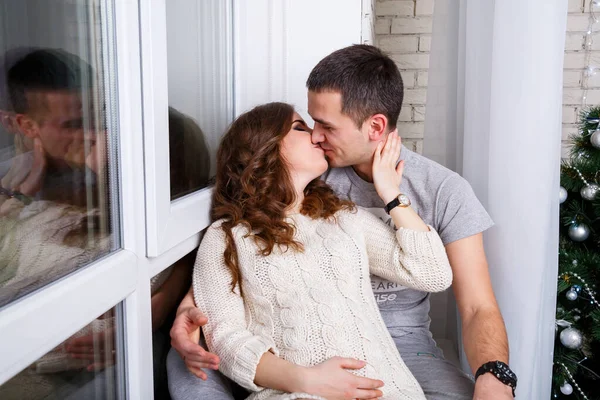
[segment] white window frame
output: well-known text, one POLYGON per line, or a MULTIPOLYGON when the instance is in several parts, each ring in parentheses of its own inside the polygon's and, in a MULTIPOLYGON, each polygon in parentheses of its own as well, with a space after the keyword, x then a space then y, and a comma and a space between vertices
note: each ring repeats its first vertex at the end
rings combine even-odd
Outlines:
MULTIPOLYGON (((142 62, 143 68, 143 103, 145 139, 144 143, 145 155, 146 202, 148 257, 157 257, 181 242, 196 235, 210 224, 209 213, 212 195, 212 188, 205 188, 175 201, 171 201, 170 192, 169 140, 168 133, 168 98, 166 22, 166 0, 140 1, 142 62)), ((229 80, 233 80, 233 49, 229 49, 227 64, 231 70, 227 75, 229 80)), ((219 4, 232 19, 232 11, 229 0, 219 4)), ((233 101, 229 101, 230 107, 227 113, 233 117, 233 101)), ((228 43, 233 45, 230 37, 228 43)), ((233 87, 230 81, 228 86, 233 87)))
POLYGON ((9 305, 0 312, 0 350, 2 361, 0 365, 0 382, 5 382, 97 317, 117 304, 136 289, 136 256, 127 250, 121 250, 104 259, 74 274, 59 280, 36 292, 9 305))

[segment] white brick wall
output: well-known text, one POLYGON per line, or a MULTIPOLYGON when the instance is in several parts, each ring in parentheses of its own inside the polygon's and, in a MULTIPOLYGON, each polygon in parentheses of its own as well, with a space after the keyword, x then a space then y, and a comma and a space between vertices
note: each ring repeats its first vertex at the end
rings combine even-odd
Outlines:
MULTIPOLYGON (((375 4, 376 18, 376 44, 390 55, 400 68, 405 84, 405 96, 403 108, 399 120, 399 131, 406 145, 418 151, 422 150, 423 126, 428 78, 429 54, 431 46, 432 19, 434 7, 434 0, 377 0, 375 4)), ((587 12, 590 0, 568 0, 568 18, 565 51, 563 84, 564 88, 563 101, 563 156, 568 154, 567 140, 569 134, 577 132, 577 121, 583 92, 581 86, 585 61, 584 42, 589 22, 587 12)), ((588 78, 587 104, 600 104, 600 70, 596 75, 588 78)), ((593 51, 590 63, 600 68, 600 33, 595 36, 592 47, 593 51)), ((600 31, 600 22, 594 28, 600 31)))
POLYGON ((429 55, 431 44, 432 22, 434 0, 377 0, 375 5, 376 15, 376 44, 383 50, 389 54, 399 67, 404 81, 405 91, 404 104, 398 122, 398 128, 403 139, 403 143, 414 151, 422 152, 422 147, 424 128, 425 105, 428 79, 429 55))
POLYGON ((362 0, 362 24, 361 43, 364 44, 375 45, 375 19, 373 16, 375 13, 375 0, 362 0))
MULTIPOLYGON (((577 122, 581 104, 583 91, 581 87, 586 59, 584 47, 586 34, 589 24, 588 13, 590 0, 569 0, 568 12, 567 33, 565 45, 564 73, 563 78, 563 127, 562 131, 563 157, 568 156, 568 135, 577 133, 577 122)), ((600 105, 600 73, 588 78, 587 105, 600 105)), ((600 68, 600 34, 595 34, 593 40, 592 53, 590 59, 590 64, 600 68)), ((600 30, 600 25, 598 22, 594 27, 594 31, 600 30)))

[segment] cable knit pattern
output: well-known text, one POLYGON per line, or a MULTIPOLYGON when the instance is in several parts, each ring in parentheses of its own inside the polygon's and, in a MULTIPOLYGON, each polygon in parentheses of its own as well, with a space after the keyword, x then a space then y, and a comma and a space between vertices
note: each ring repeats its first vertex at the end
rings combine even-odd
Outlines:
POLYGON ((245 299, 240 298, 238 289, 231 291, 231 276, 224 262, 225 235, 218 220, 207 231, 200 247, 193 275, 194 296, 197 305, 208 316, 208 323, 203 327, 209 349, 221 357, 221 372, 254 393, 248 399, 261 400, 321 399, 320 397, 301 393, 287 394, 255 385, 254 380, 257 366, 263 353, 269 351, 282 358, 301 366, 313 366, 335 356, 350 357, 366 361, 368 366, 353 372, 357 375, 380 379, 385 382, 383 399, 391 400, 412 399, 425 399, 422 390, 402 360, 379 312, 370 283, 370 273, 409 287, 426 291, 443 291, 451 285, 452 275, 444 247, 437 233, 430 226, 430 232, 418 232, 400 228, 396 233, 372 214, 359 208, 356 212, 343 211, 336 213, 336 221, 314 220, 299 214, 289 217, 296 228, 296 239, 305 245, 305 252, 283 251, 276 247, 270 256, 261 256, 253 238, 245 228, 236 227, 233 232, 237 249, 245 299))

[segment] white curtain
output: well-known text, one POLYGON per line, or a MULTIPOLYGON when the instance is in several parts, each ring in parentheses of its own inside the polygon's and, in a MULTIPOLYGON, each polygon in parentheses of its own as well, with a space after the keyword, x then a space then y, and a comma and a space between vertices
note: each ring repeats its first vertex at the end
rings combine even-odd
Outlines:
MULTIPOLYGON (((425 155, 462 174, 472 185, 477 195, 497 224, 485 234, 485 243, 493 285, 508 331, 510 347, 510 364, 519 377, 518 399, 545 399, 550 397, 558 253, 558 194, 559 180, 563 57, 567 14, 567 1, 524 0, 436 0, 431 51, 424 146, 425 155)), ((461 363, 467 371, 466 359, 462 353, 461 363)))

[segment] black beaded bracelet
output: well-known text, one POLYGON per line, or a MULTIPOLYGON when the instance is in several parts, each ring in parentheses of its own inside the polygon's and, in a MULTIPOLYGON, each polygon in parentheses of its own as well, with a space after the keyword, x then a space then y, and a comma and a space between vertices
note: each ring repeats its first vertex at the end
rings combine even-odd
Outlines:
POLYGON ((511 387, 512 391, 513 397, 515 397, 515 390, 517 386, 517 378, 515 374, 510 369, 508 365, 503 362, 499 361, 492 361, 484 364, 478 369, 475 375, 475 381, 480 376, 486 373, 490 373, 499 380, 499 381, 508 386, 511 387))

